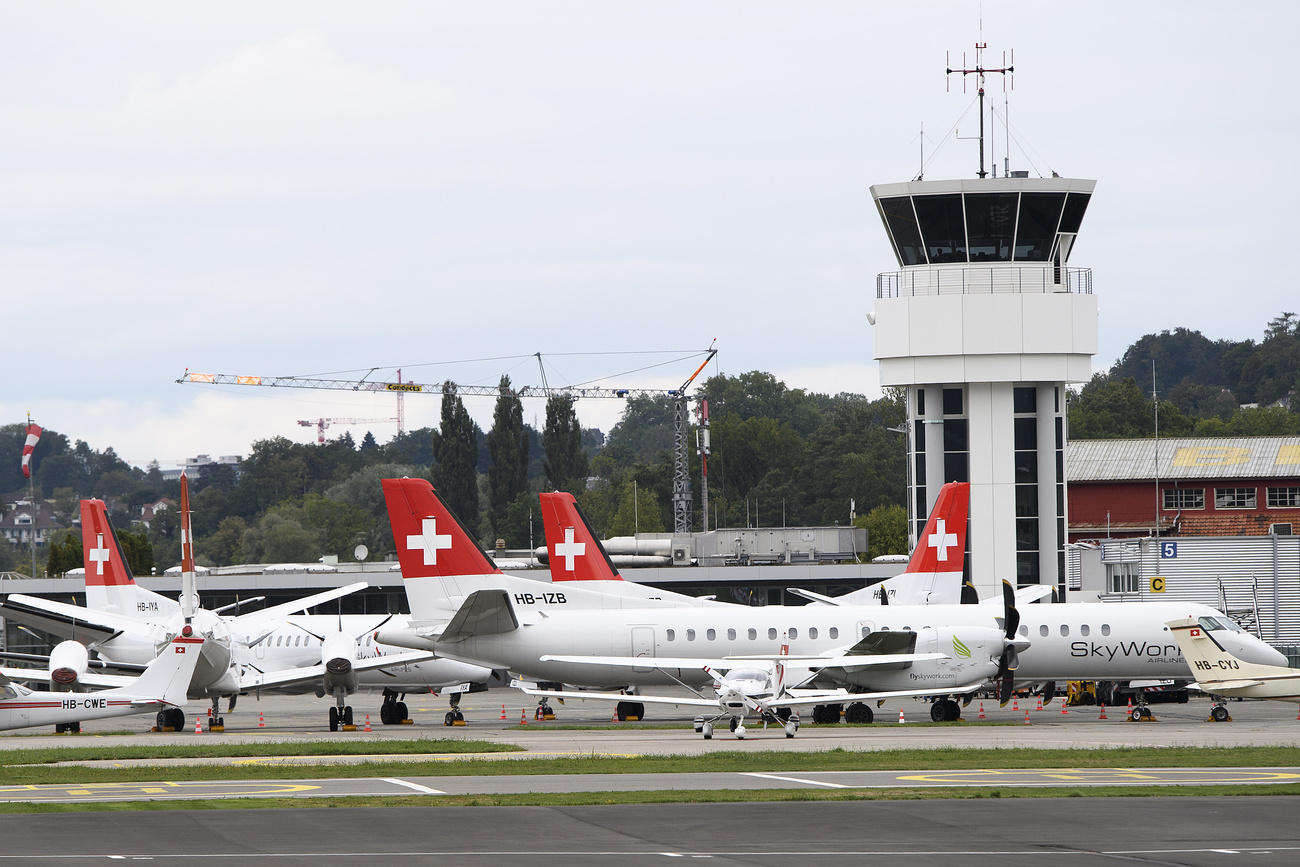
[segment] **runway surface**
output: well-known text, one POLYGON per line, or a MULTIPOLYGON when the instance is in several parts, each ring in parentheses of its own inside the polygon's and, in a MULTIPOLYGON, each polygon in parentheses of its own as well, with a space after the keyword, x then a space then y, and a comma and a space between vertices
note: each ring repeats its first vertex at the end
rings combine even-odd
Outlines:
POLYGON ((744 772, 519 775, 334 778, 299 780, 180 781, 0 786, 0 803, 99 803, 147 800, 184 800, 222 798, 297 798, 434 795, 719 790, 821 789, 826 790, 911 788, 983 788, 1003 790, 1050 787, 1078 788, 1104 786, 1153 787, 1220 784, 1261 785, 1300 783, 1300 768, 1118 768, 986 769, 946 771, 783 771, 777 768, 744 772))
POLYGON ((0 816, 0 832, 6 841, 0 863, 80 865, 97 861, 148 860, 171 864, 240 865, 446 864, 475 865, 674 864, 684 859, 720 865, 859 864, 953 865, 958 863, 1007 865, 1170 864, 1212 867, 1223 865, 1290 865, 1300 859, 1300 830, 1294 821, 1297 798, 1184 799, 1104 798, 958 801, 600 806, 491 808, 178 811, 129 814, 97 813, 0 816))

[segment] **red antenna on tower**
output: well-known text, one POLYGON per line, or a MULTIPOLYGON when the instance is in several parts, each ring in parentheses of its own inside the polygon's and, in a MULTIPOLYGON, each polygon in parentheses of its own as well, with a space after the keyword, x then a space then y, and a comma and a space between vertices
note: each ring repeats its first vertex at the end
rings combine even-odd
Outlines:
POLYGON ((966 93, 966 76, 975 74, 978 91, 980 121, 979 134, 979 162, 978 177, 985 178, 987 174, 984 165, 984 151, 985 126, 984 113, 985 79, 986 74, 1002 74, 1004 93, 1010 81, 1010 89, 1014 90, 1014 50, 1011 51, 1011 65, 1007 64, 1006 52, 1003 53, 1003 66, 998 68, 984 67, 983 62, 983 53, 987 48, 987 42, 978 42, 974 45, 976 57, 974 67, 966 67, 966 53, 963 51, 962 68, 952 68, 949 54, 946 53, 946 90, 950 91, 950 76, 955 73, 962 75, 963 92, 966 93))

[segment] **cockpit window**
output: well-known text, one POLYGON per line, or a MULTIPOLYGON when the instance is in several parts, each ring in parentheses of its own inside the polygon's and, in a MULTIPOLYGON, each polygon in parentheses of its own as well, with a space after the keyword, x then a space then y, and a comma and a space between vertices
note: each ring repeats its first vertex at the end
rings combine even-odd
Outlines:
POLYGON ((1234 632, 1242 632, 1241 627, 1233 621, 1227 618, 1205 616, 1198 618, 1198 624, 1208 631, 1223 630, 1234 632))

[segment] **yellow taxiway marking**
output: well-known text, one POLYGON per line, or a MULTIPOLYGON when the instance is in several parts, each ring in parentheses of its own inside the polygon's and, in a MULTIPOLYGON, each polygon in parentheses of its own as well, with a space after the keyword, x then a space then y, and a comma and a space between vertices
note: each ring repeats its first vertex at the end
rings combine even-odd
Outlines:
POLYGON ((218 790, 214 793, 224 796, 279 795, 297 794, 317 790, 320 786, 302 783, 257 781, 232 781, 200 781, 129 783, 115 783, 0 786, 0 801, 37 801, 58 800, 69 797, 136 797, 144 795, 189 793, 198 790, 218 790))
POLYGON ((1137 783, 1212 784, 1277 783, 1300 781, 1300 773, 1223 767, 1190 769, 1170 768, 1004 769, 979 769, 932 772, 900 775, 896 779, 900 781, 964 785, 981 785, 1012 784, 1016 785, 1073 783, 1093 785, 1137 783))
MULTIPOLYGON (((236 765, 334 764, 382 761, 415 762, 429 761, 438 762, 450 762, 466 760, 510 760, 544 758, 635 758, 643 755, 638 753, 573 751, 484 752, 460 753, 420 754, 407 753, 387 754, 376 753, 266 756, 228 759, 228 764, 236 765)), ((223 760, 209 757, 204 763, 217 763, 223 760)))

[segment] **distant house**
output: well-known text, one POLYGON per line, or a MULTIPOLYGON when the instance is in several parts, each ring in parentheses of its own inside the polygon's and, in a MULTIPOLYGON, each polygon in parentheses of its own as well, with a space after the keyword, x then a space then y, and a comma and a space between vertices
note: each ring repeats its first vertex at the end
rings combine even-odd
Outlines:
POLYGON ((1077 440, 1069 442, 1067 457, 1069 541, 1153 535, 1226 536, 1300 533, 1300 437, 1161 438, 1157 447, 1155 439, 1077 440))
POLYGON ((25 500, 19 500, 10 505, 0 522, 0 535, 4 536, 8 542, 16 546, 22 547, 29 546, 34 533, 37 545, 46 545, 53 532, 64 527, 53 519, 53 509, 50 504, 41 502, 35 503, 25 500))
POLYGON ((149 528, 155 516, 159 513, 176 507, 176 502, 168 498, 163 498, 155 502, 145 504, 140 507, 140 517, 137 522, 141 524, 146 528, 149 528))

